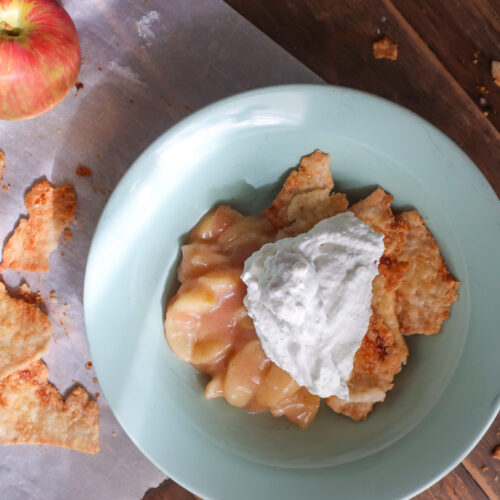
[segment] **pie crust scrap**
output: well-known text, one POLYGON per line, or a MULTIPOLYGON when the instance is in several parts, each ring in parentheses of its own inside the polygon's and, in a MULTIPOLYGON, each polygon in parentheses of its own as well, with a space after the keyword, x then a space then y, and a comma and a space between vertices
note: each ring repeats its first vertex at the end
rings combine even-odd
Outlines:
POLYGON ((73 187, 69 185, 65 185, 55 188, 50 185, 48 181, 43 181, 32 188, 25 197, 25 205, 28 212, 28 219, 22 218, 4 248, 2 264, 4 268, 44 273, 49 272, 49 257, 52 251, 56 249, 63 230, 75 217, 76 199, 73 187))
MULTIPOLYGON (((21 298, 14 298, 9 295, 4 284, 0 281, 0 380, 17 370, 22 369, 48 352, 52 327, 48 318, 37 306, 26 301, 21 298)), ((20 289, 21 294, 28 293, 29 288, 25 285, 20 289)))
POLYGON ((438 334, 444 320, 449 317, 449 312, 451 304, 458 299, 457 290, 460 284, 451 276, 441 255, 438 245, 417 211, 410 211, 399 214, 396 218, 398 222, 407 225, 408 229, 405 235, 404 242, 398 261, 409 265, 408 271, 396 292, 397 313, 401 331, 406 335, 418 333, 429 334, 438 334))
POLYGON ((24 369, 17 371, 0 381, 0 442, 5 445, 18 444, 37 444, 58 446, 94 454, 99 451, 99 429, 98 418, 99 410, 96 402, 91 400, 87 392, 81 387, 75 388, 64 401, 55 387, 47 381, 48 369, 39 359, 24 369))
POLYGON ((294 236, 307 231, 313 227, 316 223, 325 218, 330 217, 347 210, 348 204, 347 197, 341 193, 332 193, 334 184, 329 167, 330 159, 329 155, 317 150, 311 154, 303 157, 297 170, 292 171, 273 203, 263 212, 263 217, 270 221, 275 228, 284 231, 278 236, 294 236))

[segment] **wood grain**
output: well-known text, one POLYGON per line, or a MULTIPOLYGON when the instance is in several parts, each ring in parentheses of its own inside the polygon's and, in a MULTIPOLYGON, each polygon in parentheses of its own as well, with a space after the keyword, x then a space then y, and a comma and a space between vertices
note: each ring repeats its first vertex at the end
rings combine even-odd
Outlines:
POLYGON ((494 82, 491 76, 491 60, 500 60, 500 2, 496 0, 473 1, 469 0, 449 0, 442 2, 431 0, 410 1, 406 0, 392 0, 396 7, 462 87, 481 109, 488 112, 488 119, 500 130, 500 89, 494 82))
MULTIPOLYGON (((328 82, 360 89, 385 97, 413 110, 434 124, 459 144, 478 166, 498 193, 500 193, 500 134, 491 122, 484 116, 483 112, 401 13, 389 0, 355 0, 348 2, 328 0, 227 0, 225 1, 328 82), (397 62, 384 59, 376 60, 372 54, 372 43, 384 34, 399 45, 399 56, 397 62)), ((470 24, 476 20, 470 17, 470 24)))

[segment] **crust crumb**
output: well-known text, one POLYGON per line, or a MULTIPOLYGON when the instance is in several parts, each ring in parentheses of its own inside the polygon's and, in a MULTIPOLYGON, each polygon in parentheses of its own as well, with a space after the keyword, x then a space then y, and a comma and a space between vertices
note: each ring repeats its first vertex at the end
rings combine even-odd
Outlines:
POLYGON ((389 59, 395 61, 398 57, 398 45, 394 43, 385 35, 383 38, 373 43, 372 50, 373 48, 373 55, 376 59, 380 59, 384 58, 389 59))
POLYGON ((75 172, 76 172, 77 175, 83 177, 88 177, 92 175, 92 169, 88 167, 82 165, 78 165, 75 172))

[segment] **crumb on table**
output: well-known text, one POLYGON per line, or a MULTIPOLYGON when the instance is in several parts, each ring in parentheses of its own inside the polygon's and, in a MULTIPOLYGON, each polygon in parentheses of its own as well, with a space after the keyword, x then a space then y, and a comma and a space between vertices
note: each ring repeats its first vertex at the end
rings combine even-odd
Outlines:
POLYGON ((398 45, 394 43, 385 35, 383 38, 373 43, 372 50, 373 48, 373 56, 377 59, 386 58, 392 60, 397 60, 398 56, 398 45))
POLYGON ((84 177, 88 177, 92 175, 92 172, 91 168, 82 165, 78 165, 76 169, 76 174, 79 176, 84 177))

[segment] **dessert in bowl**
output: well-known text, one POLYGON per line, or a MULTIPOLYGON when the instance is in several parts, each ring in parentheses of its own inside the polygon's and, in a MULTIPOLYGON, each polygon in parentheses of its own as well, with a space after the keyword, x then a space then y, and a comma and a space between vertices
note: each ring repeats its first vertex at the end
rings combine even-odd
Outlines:
POLYGON ((326 86, 285 86, 246 93, 220 102, 190 116, 170 130, 143 153, 117 187, 102 216, 90 251, 85 284, 85 318, 91 356, 106 398, 124 429, 144 453, 171 477, 199 495, 209 498, 266 498, 270 496, 301 498, 313 492, 316 498, 349 497, 365 498, 373 491, 387 499, 413 495, 453 468, 481 436, 498 409, 498 338, 495 334, 495 289, 498 278, 491 265, 498 245, 498 200, 472 162, 450 140, 426 122, 398 106, 361 92, 326 86), (189 232, 208 211, 227 203, 246 217, 264 212, 279 192, 289 172, 302 156, 317 149, 331 153, 336 192, 346 193, 351 208, 381 187, 395 197, 392 205, 395 215, 417 209, 437 243, 452 276, 461 281, 459 296, 438 335, 403 337, 410 353, 403 370, 394 378, 395 384, 365 421, 356 422, 321 403, 313 423, 305 430, 285 418, 274 418, 270 412, 248 413, 218 397, 206 402, 203 391, 210 379, 176 356, 166 343, 163 324, 168 302, 178 289, 177 270, 180 260, 179 247, 187 242, 189 232))
POLYGON ((205 398, 224 397, 228 403, 253 413, 271 411, 273 416, 284 416, 301 427, 308 427, 315 418, 322 396, 333 410, 357 421, 366 419, 375 404, 385 400, 386 392, 393 388, 393 379, 407 361, 408 349, 402 335, 438 333, 457 295, 459 283, 450 275, 436 242, 416 210, 407 211, 395 216, 391 209, 392 197, 380 188, 350 207, 346 194, 336 192, 329 168, 329 156, 318 150, 302 158, 299 168, 291 173, 276 198, 261 216, 245 216, 224 204, 206 215, 191 232, 187 244, 183 245, 178 275, 181 286, 168 305, 165 322, 166 337, 174 353, 211 378, 205 389, 205 398))

